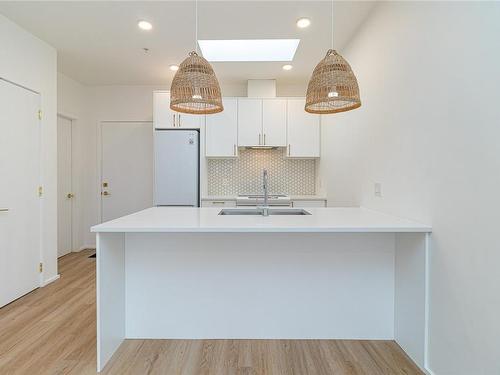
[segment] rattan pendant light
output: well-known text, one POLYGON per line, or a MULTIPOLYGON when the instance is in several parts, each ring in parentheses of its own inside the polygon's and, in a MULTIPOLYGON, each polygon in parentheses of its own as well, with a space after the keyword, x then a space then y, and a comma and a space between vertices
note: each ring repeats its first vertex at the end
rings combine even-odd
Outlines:
POLYGON ((194 114, 211 114, 223 111, 222 97, 220 87, 214 71, 209 62, 197 53, 197 48, 198 30, 197 26, 198 22, 198 5, 195 1, 196 15, 195 51, 190 52, 188 56, 180 65, 173 79, 170 92, 170 108, 175 111, 183 113, 194 114))
POLYGON ((323 114, 329 114, 348 111, 357 108, 361 106, 358 83, 356 77, 347 61, 333 49, 333 0, 332 1, 332 32, 331 39, 332 48, 328 50, 326 56, 318 64, 315 68, 309 82, 307 89, 305 111, 310 113, 323 114))

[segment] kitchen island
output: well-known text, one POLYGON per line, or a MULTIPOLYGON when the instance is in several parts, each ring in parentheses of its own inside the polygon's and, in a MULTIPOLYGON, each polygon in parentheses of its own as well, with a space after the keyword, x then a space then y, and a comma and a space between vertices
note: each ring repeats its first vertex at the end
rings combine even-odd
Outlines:
POLYGON ((97 234, 97 367, 101 371, 121 343, 127 338, 160 339, 394 339, 422 369, 427 357, 428 286, 427 265, 431 227, 426 225, 362 208, 307 208, 309 215, 219 215, 221 208, 189 208, 155 207, 92 227, 97 234))

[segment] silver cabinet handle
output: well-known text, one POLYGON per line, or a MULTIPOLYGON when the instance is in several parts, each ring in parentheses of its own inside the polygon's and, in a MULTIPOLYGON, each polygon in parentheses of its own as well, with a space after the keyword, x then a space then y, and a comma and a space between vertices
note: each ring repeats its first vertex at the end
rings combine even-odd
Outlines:
POLYGON ((259 132, 259 145, 261 145, 261 135, 259 132))
POLYGON ((181 127, 181 116, 182 115, 178 114, 178 125, 176 126, 181 127))
POLYGON ((290 156, 290 152, 291 146, 289 143, 288 148, 288 156, 290 156))
POLYGON ((176 114, 173 114, 173 127, 177 126, 175 124, 175 120, 176 114))
POLYGON ((266 135, 264 132, 263 139, 263 144, 266 145, 266 135))
POLYGON ((236 156, 236 144, 234 144, 233 151, 234 156, 236 156))
POLYGON ((10 210, 7 208, 0 208, 0 212, 6 212, 10 210))

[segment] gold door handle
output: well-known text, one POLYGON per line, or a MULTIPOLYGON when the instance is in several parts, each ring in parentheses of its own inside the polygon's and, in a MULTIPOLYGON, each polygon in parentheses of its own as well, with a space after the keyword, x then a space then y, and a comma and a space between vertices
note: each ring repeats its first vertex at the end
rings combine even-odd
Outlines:
POLYGON ((67 195, 67 199, 68 198, 70 199, 74 197, 74 194, 72 193, 68 193, 67 195))
POLYGON ((10 210, 7 208, 0 208, 0 212, 7 212, 10 210))
POLYGON ((107 191, 103 191, 102 194, 104 196, 108 196, 111 194, 107 191))

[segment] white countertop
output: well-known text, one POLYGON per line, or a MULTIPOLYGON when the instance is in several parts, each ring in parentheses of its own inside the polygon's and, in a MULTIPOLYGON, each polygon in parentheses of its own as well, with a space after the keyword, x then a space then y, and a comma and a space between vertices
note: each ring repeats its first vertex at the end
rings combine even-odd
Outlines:
POLYGON ((312 215, 296 216, 285 216, 279 215, 266 217, 245 215, 237 216, 224 216, 218 215, 221 208, 154 207, 98 225, 91 227, 91 232, 143 232, 182 232, 186 233, 195 232, 211 232, 215 233, 238 232, 348 232, 379 232, 383 233, 400 232, 431 232, 432 228, 427 225, 374 211, 364 208, 351 207, 347 208, 309 208, 305 209, 312 215))

